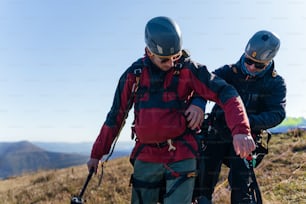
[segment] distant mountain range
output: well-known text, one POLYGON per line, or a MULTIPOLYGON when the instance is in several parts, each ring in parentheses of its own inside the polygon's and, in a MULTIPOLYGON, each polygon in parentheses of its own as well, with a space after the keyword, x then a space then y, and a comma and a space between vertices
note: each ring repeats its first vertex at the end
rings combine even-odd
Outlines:
POLYGON ((303 117, 287 117, 281 124, 273 128, 269 129, 272 133, 285 133, 293 129, 295 129, 297 128, 306 130, 306 119, 303 117))
MULTIPOLYGON (((85 155, 89 156, 92 148, 93 142, 80 142, 76 143, 62 142, 31 142, 35 145, 39 147, 48 151, 66 153, 73 153, 85 155)), ((132 150, 134 143, 133 141, 118 141, 116 144, 114 154, 113 152, 112 158, 117 157, 123 153, 125 155, 132 150)))
MULTIPOLYGON (((64 168, 77 165, 86 164, 89 157, 92 144, 88 143, 57 143, 37 142, 33 143, 26 141, 22 141, 18 142, 0 142, 0 179, 9 177, 13 176, 17 176, 29 172, 34 172, 38 170, 55 169, 64 168)), ((116 146, 115 150, 111 158, 121 157, 129 155, 132 146, 128 146, 118 143, 118 147, 116 146)))
MULTIPOLYGON (((0 142, 0 179, 19 175, 23 173, 46 169, 55 169, 78 165, 85 164, 89 157, 92 146, 92 143, 87 142, 81 143, 72 143, 50 142, 35 142, 21 141, 19 142, 0 142)), ((296 128, 305 129, 306 131, 306 119, 302 117, 288 117, 279 125, 269 130, 273 133, 284 133, 296 128)), ((125 156, 129 156, 135 142, 119 141, 116 145, 111 159, 125 156)))
POLYGON ((23 173, 35 171, 44 169, 51 169, 62 168, 77 165, 84 164, 88 158, 87 156, 79 154, 72 154, 64 153, 50 152, 36 146, 29 142, 25 141, 19 141, 21 142, 7 143, 0 143, 0 178, 6 178, 6 177, 19 175, 23 173))

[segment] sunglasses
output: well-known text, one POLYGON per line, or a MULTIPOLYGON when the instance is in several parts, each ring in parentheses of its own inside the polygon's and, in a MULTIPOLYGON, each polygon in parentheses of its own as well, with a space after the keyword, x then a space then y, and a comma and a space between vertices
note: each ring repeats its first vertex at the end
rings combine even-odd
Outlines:
POLYGON ((169 61, 169 60, 176 61, 182 56, 182 52, 180 52, 174 55, 168 56, 160 56, 156 55, 160 61, 160 63, 165 63, 169 61))
POLYGON ((267 65, 268 64, 256 62, 249 58, 245 57, 244 61, 245 61, 246 64, 250 65, 254 64, 255 66, 255 68, 260 69, 264 69, 267 65))

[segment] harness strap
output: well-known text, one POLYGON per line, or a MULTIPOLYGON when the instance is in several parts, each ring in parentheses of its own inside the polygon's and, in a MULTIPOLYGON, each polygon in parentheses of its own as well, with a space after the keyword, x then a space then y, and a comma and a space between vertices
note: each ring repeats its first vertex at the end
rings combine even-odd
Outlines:
POLYGON ((197 175, 196 171, 189 171, 187 172, 170 172, 170 173, 166 175, 166 180, 170 180, 179 178, 167 193, 165 193, 164 198, 169 197, 176 189, 176 188, 189 179, 197 176, 197 175))
MULTIPOLYGON (((197 157, 199 156, 198 151, 195 150, 183 137, 178 140, 180 141, 186 146, 187 146, 190 151, 197 157)), ((190 132, 192 132, 188 129, 185 131, 190 132)), ((195 137, 197 136, 195 134, 191 134, 195 137)))
POLYGON ((251 191, 251 193, 254 200, 255 198, 254 202, 255 200, 256 204, 262 204, 262 197, 257 181, 253 170, 253 174, 252 177, 253 181, 250 186, 249 188, 251 191))
POLYGON ((163 187, 164 185, 163 180, 162 180, 155 182, 149 182, 141 180, 135 179, 132 174, 130 178, 130 181, 129 186, 133 185, 133 187, 138 197, 139 203, 142 204, 144 203, 143 199, 141 195, 141 189, 139 188, 154 189, 159 189, 163 187))
POLYGON ((130 185, 133 185, 134 188, 141 188, 152 189, 159 188, 163 186, 163 180, 162 180, 155 182, 151 182, 135 179, 132 173, 130 180, 130 185))
POLYGON ((131 156, 130 158, 130 162, 133 166, 136 159, 141 152, 145 146, 145 144, 141 144, 136 150, 136 151, 133 158, 131 156))
POLYGON ((253 160, 252 159, 253 165, 252 163, 254 169, 255 168, 260 164, 264 157, 264 156, 268 154, 268 148, 269 142, 272 136, 272 135, 268 130, 264 130, 258 135, 256 135, 255 139, 256 149, 252 152, 252 156, 253 160), (264 140, 263 135, 266 134, 266 141, 262 141, 264 140), (265 142, 265 146, 264 144, 265 142))
POLYGON ((252 159, 252 157, 249 158, 245 159, 244 159, 247 169, 248 167, 250 182, 251 182, 248 189, 251 197, 251 201, 253 201, 257 204, 262 204, 262 196, 257 182, 254 170, 252 159))
POLYGON ((104 164, 109 160, 113 153, 118 140, 120 134, 126 122, 126 118, 127 120, 129 110, 131 109, 133 105, 133 101, 135 97, 136 93, 138 89, 139 80, 141 72, 142 71, 141 68, 138 68, 134 70, 134 74, 136 75, 136 81, 133 85, 131 91, 131 95, 129 99, 128 100, 126 109, 124 113, 124 117, 120 127, 118 133, 115 138, 112 145, 110 152, 107 156, 105 160, 101 164, 101 173, 99 177, 98 186, 98 187, 101 185, 104 172, 104 164))
MULTIPOLYGON (((133 158, 130 158, 131 165, 132 163, 133 165, 136 159, 143 149, 144 147, 148 146, 152 147, 161 148, 166 146, 169 145, 167 141, 160 143, 155 143, 149 144, 141 143, 141 145, 137 148, 133 158)), ((192 133, 190 129, 186 129, 183 133, 175 138, 172 139, 172 141, 179 141, 181 142, 188 147, 188 148, 196 157, 198 156, 198 152, 183 138, 186 134, 191 133, 192 133)))

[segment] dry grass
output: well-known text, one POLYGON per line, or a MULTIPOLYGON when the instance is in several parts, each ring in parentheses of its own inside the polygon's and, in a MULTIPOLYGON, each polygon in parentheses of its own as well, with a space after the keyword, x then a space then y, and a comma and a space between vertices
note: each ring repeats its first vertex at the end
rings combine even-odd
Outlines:
MULTIPOLYGON (((56 170, 44 171, 0 181, 0 197, 1 203, 12 204, 55 204, 70 203, 71 195, 78 195, 87 177, 87 167, 85 166, 78 166, 71 168, 56 170)), ((130 187, 128 187, 129 180, 132 169, 131 165, 129 163, 128 158, 121 158, 108 162, 104 168, 104 175, 101 187, 97 187, 98 183, 98 174, 93 176, 93 177, 89 183, 85 193, 83 197, 88 201, 85 202, 89 204, 106 203, 119 203, 117 204, 129 203, 130 195, 130 187)))
MULTIPOLYGON (((298 204, 306 203, 306 196, 305 192, 306 180, 306 135, 305 133, 300 137, 295 137, 288 135, 273 135, 269 147, 269 153, 255 170, 260 188, 262 193, 264 204, 285 204, 300 203, 298 204)), ((230 193, 228 184, 226 180, 228 169, 224 168, 220 177, 220 181, 214 194, 215 203, 220 203, 225 204, 229 203, 229 195, 230 193)))
MULTIPOLYGON (((306 203, 306 196, 304 192, 306 184, 306 168, 305 164, 306 152, 306 135, 304 134, 300 137, 292 137, 288 135, 274 135, 270 144, 270 153, 264 160, 256 170, 258 182, 261 188, 265 204, 273 204, 306 203)), ((78 194, 86 179, 87 175, 87 170, 85 165, 65 169, 45 171, 29 174, 4 180, 0 180, 0 199, 1 203, 10 204, 55 204, 70 203, 71 195, 78 194)), ((129 180, 132 169, 127 158, 120 158, 108 162, 104 169, 104 175, 101 187, 97 187, 98 181, 98 176, 94 176, 91 180, 84 195, 87 204, 95 204, 99 203, 110 204, 114 203, 119 204, 125 204, 130 203, 131 187, 129 187, 129 180)), ((214 195, 214 200, 216 204, 220 203, 224 204, 229 203, 229 191, 228 184, 226 180, 227 169, 223 168, 222 174, 214 195)))

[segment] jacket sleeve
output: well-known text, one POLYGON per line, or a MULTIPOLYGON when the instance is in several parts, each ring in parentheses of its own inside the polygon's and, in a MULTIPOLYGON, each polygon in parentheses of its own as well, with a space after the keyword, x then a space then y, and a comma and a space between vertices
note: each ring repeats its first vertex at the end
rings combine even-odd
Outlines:
POLYGON ((277 77, 272 79, 271 83, 269 83, 267 89, 269 89, 269 92, 265 93, 262 97, 263 100, 262 105, 262 111, 258 114, 250 114, 249 117, 250 123, 252 130, 256 132, 274 127, 279 124, 285 119, 286 115, 285 109, 286 103, 286 85, 282 77, 278 76, 277 77))
POLYGON ((119 134, 122 127, 123 126, 128 113, 131 107, 132 106, 127 103, 131 103, 132 91, 133 84, 135 83, 135 76, 126 71, 120 78, 118 85, 116 89, 111 109, 107 115, 106 121, 104 123, 97 138, 93 145, 91 153, 91 158, 101 159, 103 155, 108 154, 114 140, 119 134))
MULTIPOLYGON (((260 96, 260 107, 255 111, 247 111, 250 124, 251 128, 253 132, 258 132, 261 130, 265 130, 274 127, 279 124, 285 119, 286 115, 285 111, 286 99, 286 85, 284 80, 281 76, 277 75, 276 77, 268 78, 265 82, 264 86, 257 86, 260 87, 265 87, 262 94, 260 96)), ((226 65, 212 72, 217 75, 223 79, 231 83, 230 81, 233 80, 233 72, 230 67, 230 66, 226 65)), ((261 81, 257 83, 263 83, 261 81)))
POLYGON ((191 104, 197 106, 202 109, 203 113, 205 113, 206 106, 207 102, 208 101, 203 98, 199 96, 193 96, 191 100, 191 104))
POLYGON ((205 66, 198 65, 191 69, 192 73, 190 77, 191 78, 192 88, 195 90, 196 94, 206 99, 214 102, 220 106, 224 110, 226 123, 233 135, 238 134, 250 134, 250 127, 248 118, 242 101, 235 88, 216 75, 209 72, 205 66))

